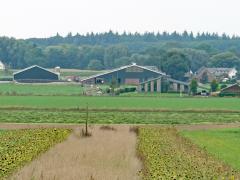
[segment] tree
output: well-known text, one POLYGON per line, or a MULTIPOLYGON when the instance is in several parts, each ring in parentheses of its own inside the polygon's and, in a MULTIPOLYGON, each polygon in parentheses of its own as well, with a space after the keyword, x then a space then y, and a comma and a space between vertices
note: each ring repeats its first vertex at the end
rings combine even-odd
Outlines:
POLYGON ((210 66, 215 67, 220 67, 231 68, 235 67, 240 68, 240 58, 235 55, 234 53, 230 52, 223 52, 225 53, 220 53, 215 55, 211 57, 210 62, 210 66))
POLYGON ((102 70, 103 68, 103 66, 100 60, 90 60, 90 61, 88 65, 88 69, 93 70, 102 70))
POLYGON ((193 95, 196 95, 197 91, 198 83, 196 79, 192 79, 190 85, 190 90, 193 95))
POLYGON ((168 51, 164 62, 163 63, 163 71, 170 75, 171 75, 172 78, 180 80, 183 80, 184 78, 185 73, 189 71, 190 65, 189 59, 183 51, 179 49, 173 49, 169 51, 168 51))
POLYGON ((104 58, 104 65, 106 69, 110 69, 114 67, 115 67, 115 63, 114 63, 116 59, 117 59, 124 56, 128 56, 129 52, 128 53, 128 48, 124 46, 119 46, 119 45, 117 46, 112 46, 108 47, 105 51, 104 58))
POLYGON ((211 83, 211 90, 212 92, 216 92, 218 88, 218 84, 219 85, 217 81, 214 79, 211 83))

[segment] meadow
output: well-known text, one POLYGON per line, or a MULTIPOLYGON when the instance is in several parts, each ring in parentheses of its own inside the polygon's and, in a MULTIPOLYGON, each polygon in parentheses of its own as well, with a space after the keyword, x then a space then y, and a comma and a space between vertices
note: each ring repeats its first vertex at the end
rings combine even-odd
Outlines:
POLYGON ((68 95, 73 95, 77 96, 78 95, 82 95, 84 88, 79 84, 26 84, 8 83, 4 83, 0 84, 0 95, 32 95, 45 96, 68 95))
POLYGON ((116 109, 157 109, 180 110, 233 110, 238 111, 240 108, 240 98, 186 98, 156 97, 117 97, 103 96, 99 97, 79 96, 0 96, 0 107, 25 107, 48 108, 85 108, 88 103, 89 108, 111 109, 115 108, 116 109))
POLYGON ((189 131, 183 131, 182 134, 186 137, 190 139, 195 144, 204 149, 217 159, 219 159, 225 163, 230 165, 235 168, 235 169, 240 170, 240 153, 239 155, 240 149, 240 128, 235 128, 231 129, 232 128, 228 129, 207 130, 189 131))

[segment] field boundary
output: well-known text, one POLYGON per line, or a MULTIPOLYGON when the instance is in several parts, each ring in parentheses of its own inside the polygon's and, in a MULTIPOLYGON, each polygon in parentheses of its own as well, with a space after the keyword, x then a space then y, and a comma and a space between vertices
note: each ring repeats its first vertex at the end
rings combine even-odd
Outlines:
MULTIPOLYGON (((163 112, 169 113, 167 112, 184 113, 240 113, 240 110, 235 110, 217 109, 200 109, 202 110, 194 109, 182 109, 178 110, 166 109, 160 109, 140 108, 136 108, 138 109, 130 108, 88 108, 88 111, 91 112, 161 112, 165 113, 163 112)), ((36 107, 32 107, 12 106, 7 106, 5 107, 0 107, 0 111, 5 111, 3 110, 12 111, 32 111, 36 110, 41 111, 60 111, 79 112, 86 112, 86 108, 79 107, 73 108, 48 108, 36 107)))

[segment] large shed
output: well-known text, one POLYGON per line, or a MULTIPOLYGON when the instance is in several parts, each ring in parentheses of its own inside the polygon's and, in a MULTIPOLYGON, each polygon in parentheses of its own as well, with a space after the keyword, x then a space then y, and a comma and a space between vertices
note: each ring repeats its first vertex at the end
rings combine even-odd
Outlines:
POLYGON ((35 65, 30 67, 29 67, 17 72, 13 74, 13 77, 14 81, 23 82, 35 83, 36 82, 51 82, 58 81, 59 79, 59 73, 56 73, 48 70, 44 68, 37 65, 35 65))
POLYGON ((82 80, 82 83, 93 84, 97 84, 104 83, 108 84, 110 83, 115 79, 118 84, 126 84, 137 85, 142 82, 146 81, 150 79, 156 78, 160 76, 166 76, 166 74, 159 71, 158 70, 147 67, 137 65, 136 63, 132 63, 132 64, 115 69, 109 71, 104 73, 92 76, 82 80))
POLYGON ((221 96, 240 96, 240 88, 239 84, 235 83, 237 84, 234 84, 221 90, 219 94, 221 96))

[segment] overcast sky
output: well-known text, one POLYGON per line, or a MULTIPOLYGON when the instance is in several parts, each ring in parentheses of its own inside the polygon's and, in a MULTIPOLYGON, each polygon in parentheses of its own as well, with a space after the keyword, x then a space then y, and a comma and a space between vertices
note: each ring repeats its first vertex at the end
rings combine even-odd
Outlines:
POLYGON ((128 32, 139 32, 152 31, 156 32, 169 31, 177 31, 181 32, 185 30, 192 31, 195 33, 205 31, 222 33, 225 32, 229 34, 236 34, 240 35, 240 0, 0 0, 0 36, 9 36, 18 38, 41 37, 47 37, 55 35, 58 31, 64 37, 68 32, 85 34, 87 32, 103 32, 111 30, 121 32, 125 30, 128 32))

